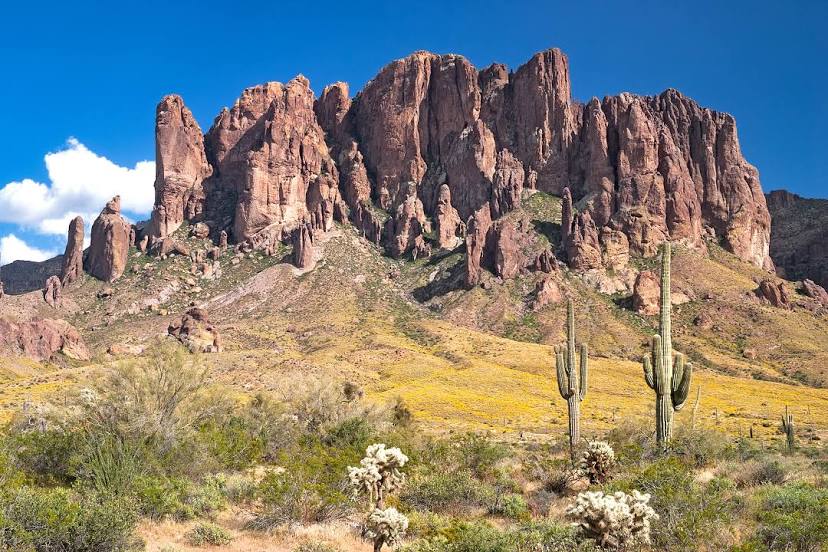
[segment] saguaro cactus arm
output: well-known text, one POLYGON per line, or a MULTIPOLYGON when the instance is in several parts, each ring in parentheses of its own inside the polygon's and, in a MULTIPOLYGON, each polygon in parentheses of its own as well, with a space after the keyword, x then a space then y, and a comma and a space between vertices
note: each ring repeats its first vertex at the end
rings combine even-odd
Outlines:
POLYGON ((674 408, 677 412, 683 407, 686 401, 689 391, 692 372, 692 363, 686 362, 685 357, 682 353, 676 353, 675 358, 675 362, 673 378, 673 387, 671 396, 674 408))
POLYGON ((582 402, 587 394, 588 380, 588 346, 585 344, 581 344, 580 351, 580 383, 579 398, 582 402))
POLYGON ((567 399, 571 397, 572 393, 570 390, 570 380, 566 362, 565 352, 562 347, 555 346, 557 383, 559 391, 562 398, 567 399))

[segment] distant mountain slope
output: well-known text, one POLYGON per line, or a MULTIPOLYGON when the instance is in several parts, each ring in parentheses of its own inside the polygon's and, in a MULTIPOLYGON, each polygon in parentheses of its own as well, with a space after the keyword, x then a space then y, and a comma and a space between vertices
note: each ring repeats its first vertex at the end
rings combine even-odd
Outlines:
POLYGON ((42 262, 22 261, 15 261, 0 268, 0 279, 3 283, 5 293, 14 295, 42 289, 46 279, 50 276, 60 274, 64 255, 59 255, 51 259, 42 262))
POLYGON ((776 190, 767 194, 767 203, 772 216, 770 254, 777 268, 777 274, 789 280, 797 280, 810 279, 824 287, 828 286, 828 200, 818 199, 807 199, 783 190, 776 190))

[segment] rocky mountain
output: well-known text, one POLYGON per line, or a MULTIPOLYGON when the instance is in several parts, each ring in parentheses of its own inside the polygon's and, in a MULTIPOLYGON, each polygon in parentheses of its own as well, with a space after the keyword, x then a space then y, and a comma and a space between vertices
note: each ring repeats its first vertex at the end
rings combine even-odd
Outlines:
POLYGON ((29 292, 43 288, 45 282, 50 276, 60 274, 63 266, 63 255, 59 255, 53 258, 40 262, 18 260, 3 266, 0 270, 0 278, 5 294, 19 294, 29 292))
POLYGON ((158 106, 156 122, 157 154, 156 205, 151 223, 144 230, 150 241, 160 239, 183 222, 206 222, 214 235, 225 229, 233 242, 264 249, 281 240, 287 242, 293 229, 306 220, 316 229, 328 230, 334 221, 348 218, 371 240, 382 245, 390 256, 421 255, 432 245, 441 248, 461 237, 475 216, 475 227, 490 250, 506 240, 497 232, 490 234, 485 218, 495 221, 519 205, 523 188, 559 195, 568 187, 576 208, 566 230, 565 257, 571 265, 585 269, 605 268, 608 257, 628 254, 651 256, 666 238, 701 247, 706 237, 720 241, 726 249, 757 266, 769 268, 770 219, 756 170, 742 157, 733 117, 704 108, 672 89, 652 98, 624 94, 580 104, 572 100, 568 61, 558 49, 538 53, 513 73, 499 63, 479 71, 461 56, 418 52, 389 64, 352 99, 344 83, 330 85, 317 100, 306 78, 299 76, 286 84, 270 83, 245 90, 232 108, 222 111, 204 137, 180 96, 167 96, 158 106), (431 232, 439 225, 438 240, 431 232))
POLYGON ((773 218, 770 249, 770 254, 776 266, 777 272, 781 277, 791 280, 802 280, 809 279, 824 287, 828 286, 828 200, 814 199, 807 199, 783 190, 774 190, 767 195, 767 204, 773 218))

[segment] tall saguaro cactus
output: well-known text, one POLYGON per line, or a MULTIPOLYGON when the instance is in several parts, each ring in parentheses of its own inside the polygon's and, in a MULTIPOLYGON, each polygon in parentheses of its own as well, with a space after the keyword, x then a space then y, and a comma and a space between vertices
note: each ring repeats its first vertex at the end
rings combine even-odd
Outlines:
POLYGON ((671 334, 671 302, 670 279, 671 249, 668 241, 662 247, 662 259, 659 333, 653 336, 651 354, 643 359, 643 366, 646 383, 656 392, 656 435, 658 444, 664 451, 668 448, 672 435, 672 427, 673 411, 681 410, 687 398, 692 374, 692 364, 686 361, 683 354, 673 352, 671 334))
POLYGON ((794 445, 795 435, 795 431, 793 415, 789 413, 787 404, 785 408, 785 413, 782 417, 782 428, 785 434, 786 434, 787 448, 789 452, 793 451, 794 445))
POLYGON ((582 343, 580 347, 580 367, 576 370, 574 307, 571 298, 567 306, 567 346, 555 346, 557 382, 560 394, 568 403, 570 454, 574 462, 576 446, 580 438, 580 402, 584 400, 587 392, 588 374, 588 349, 586 344, 582 343))

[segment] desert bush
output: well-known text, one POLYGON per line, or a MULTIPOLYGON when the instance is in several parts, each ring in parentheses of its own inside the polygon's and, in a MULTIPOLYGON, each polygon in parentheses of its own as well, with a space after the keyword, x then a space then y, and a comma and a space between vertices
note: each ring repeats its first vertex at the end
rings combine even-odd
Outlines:
POLYGON ((490 485, 475 479, 469 470, 446 471, 424 474, 419 474, 412 476, 407 486, 402 492, 400 497, 403 503, 416 510, 448 513, 464 510, 486 507, 494 502, 496 495, 495 489, 490 485))
POLYGON ((202 522, 197 524, 185 534, 185 538, 189 545, 201 547, 206 545, 213 546, 220 546, 228 544, 233 540, 233 536, 225 529, 215 524, 206 522, 202 522))
POLYGON ((331 544, 320 542, 303 542, 293 549, 293 552, 339 552, 339 548, 331 544))
POLYGON ((634 490, 631 495, 620 491, 608 496, 601 492, 585 492, 578 495, 576 501, 566 511, 567 516, 574 521, 586 537, 593 539, 602 547, 616 549, 650 544, 650 532, 651 524, 660 518, 649 505, 650 495, 634 490))
POLYGON ((456 521, 442 529, 439 534, 415 542, 405 547, 403 552, 584 552, 593 552, 597 549, 589 542, 579 542, 573 527, 546 522, 527 523, 504 530, 500 530, 485 522, 464 522, 456 521))
POLYGON ((739 488, 751 487, 768 484, 774 484, 778 485, 784 483, 787 477, 787 472, 784 466, 776 459, 765 458, 760 460, 753 460, 736 464, 731 467, 727 470, 729 476, 739 488))
POLYGON ((674 453, 692 466, 698 468, 710 466, 717 461, 732 459, 737 453, 737 446, 729 436, 722 432, 709 429, 690 429, 680 426, 676 431, 671 443, 671 448, 674 453))
POLYGON ((510 456, 510 451, 506 446, 492 442, 487 436, 478 434, 470 433, 459 438, 454 445, 456 457, 459 465, 469 470, 474 477, 485 480, 495 475, 495 468, 498 463, 510 456))
POLYGON ((226 499, 235 503, 250 501, 254 498, 259 481, 254 473, 229 473, 227 474, 221 473, 214 476, 222 481, 222 492, 226 499))
POLYGON ((692 469, 681 459, 674 457, 665 457, 607 485, 607 489, 614 491, 620 490, 629 493, 635 488, 652 496, 650 506, 660 515, 660 522, 653 527, 651 534, 654 545, 660 549, 675 550, 695 550, 698 542, 702 540, 713 545, 718 538, 726 538, 721 533, 728 531, 735 514, 743 505, 741 499, 734 491, 735 485, 727 479, 716 478, 705 484, 696 481, 692 469))
POLYGON ((265 455, 266 443, 262 434, 262 430, 251 417, 240 414, 231 413, 226 416, 212 416, 200 425, 197 436, 198 441, 203 444, 204 452, 214 459, 222 469, 239 470, 246 469, 258 461, 265 455))
POLYGON ((423 512, 417 511, 413 511, 408 514, 409 522, 408 535, 412 537, 425 538, 434 537, 440 534, 450 527, 452 522, 451 518, 445 516, 434 512, 427 511, 423 512))
POLYGON ((529 507, 523 496, 519 494, 512 493, 502 496, 489 510, 489 514, 500 515, 515 520, 519 520, 527 521, 530 517, 529 507))
POLYGON ((58 550, 115 552, 140 549, 140 543, 132 536, 138 517, 128 499, 94 495, 80 497, 65 489, 41 489, 29 487, 22 487, 3 499, 0 517, 0 536, 2 547, 13 550, 30 548, 36 550, 58 550))
POLYGON ((761 493, 760 498, 761 504, 756 515, 759 525, 757 535, 760 541, 770 550, 818 551, 828 546, 828 489, 821 489, 805 484, 798 484, 770 488, 761 493))
POLYGON ((617 461, 623 465, 639 465, 656 456, 655 436, 651 426, 638 421, 625 420, 609 432, 607 440, 615 453, 617 461))
POLYGON ((579 466, 579 473, 584 477, 588 478, 591 484, 603 483, 609 479, 616 463, 614 450, 608 443, 601 441, 593 441, 588 443, 587 449, 583 452, 579 466))

